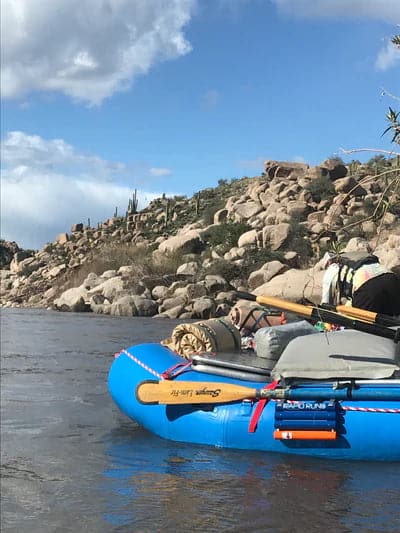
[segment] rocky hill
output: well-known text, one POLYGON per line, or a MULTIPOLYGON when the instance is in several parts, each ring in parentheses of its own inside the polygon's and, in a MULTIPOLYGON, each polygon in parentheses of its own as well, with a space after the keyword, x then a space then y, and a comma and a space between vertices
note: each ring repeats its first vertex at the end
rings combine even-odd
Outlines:
POLYGON ((94 228, 78 223, 39 251, 21 250, 16 243, 0 242, 1 305, 6 307, 25 306, 132 316, 155 316, 204 319, 227 314, 234 302, 234 288, 291 299, 306 297, 318 303, 321 292, 322 271, 319 260, 327 249, 344 250, 371 249, 387 267, 400 272, 400 174, 398 160, 383 160, 378 157, 363 166, 358 161, 348 165, 331 158, 315 168, 303 163, 266 161, 263 173, 259 176, 228 181, 220 180, 217 187, 200 191, 192 197, 158 198, 140 212, 136 212, 136 197, 131 198, 126 215, 112 218, 94 228))

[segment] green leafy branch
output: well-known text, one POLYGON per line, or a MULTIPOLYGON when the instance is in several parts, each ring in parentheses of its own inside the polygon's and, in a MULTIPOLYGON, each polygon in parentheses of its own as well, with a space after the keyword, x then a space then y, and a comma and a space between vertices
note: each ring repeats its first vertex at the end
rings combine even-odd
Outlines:
POLYGON ((390 124, 383 133, 382 136, 392 130, 393 136, 390 142, 400 144, 400 112, 397 112, 390 107, 389 106, 389 110, 386 115, 386 119, 388 120, 390 124))
MULTIPOLYGON (((391 131, 393 135, 390 142, 400 144, 400 112, 397 111, 389 107, 389 110, 386 116, 387 121, 388 119, 389 125, 383 133, 382 136, 391 131)), ((392 44, 400 50, 400 34, 393 36, 391 40, 392 44)), ((394 98, 398 99, 397 97, 394 98)))

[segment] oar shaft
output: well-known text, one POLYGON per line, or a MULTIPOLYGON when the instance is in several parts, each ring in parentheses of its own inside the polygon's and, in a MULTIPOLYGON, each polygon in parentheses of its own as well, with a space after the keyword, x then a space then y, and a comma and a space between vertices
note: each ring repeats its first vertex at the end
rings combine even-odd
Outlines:
POLYGON ((316 387, 314 388, 290 388, 270 390, 262 389, 259 392, 259 396, 263 398, 293 400, 328 400, 332 399, 340 401, 350 400, 359 401, 400 401, 400 387, 384 389, 384 387, 368 388, 350 388, 336 389, 324 387, 316 387))
POLYGON ((400 321, 390 316, 365 310, 350 306, 345 306, 341 305, 336 307, 336 311, 340 313, 345 314, 352 317, 363 320, 367 320, 373 323, 379 324, 383 326, 388 326, 388 327, 400 325, 400 321))
POLYGON ((324 303, 316 307, 328 310, 335 311, 341 314, 355 318, 364 321, 388 327, 393 327, 400 326, 400 319, 397 319, 391 316, 374 312, 354 307, 345 305, 340 305, 336 306, 329 304, 324 303))
POLYGON ((301 304, 298 304, 284 300, 274 297, 257 296, 256 299, 257 303, 264 305, 268 305, 274 307, 280 308, 290 312, 311 318, 312 312, 314 308, 309 306, 305 306, 301 304))
POLYGON ((351 328, 364 332, 373 334, 393 340, 396 338, 396 332, 388 328, 375 324, 371 324, 363 322, 351 317, 346 317, 338 313, 316 307, 306 306, 290 302, 274 297, 257 296, 256 301, 261 304, 279 308, 296 313, 296 314, 311 318, 316 321, 321 320, 351 328))
POLYGON ((377 324, 364 322, 351 317, 346 317, 338 313, 318 308, 312 308, 311 318, 317 321, 320 320, 334 324, 337 324, 345 327, 350 328, 367 333, 372 334, 393 340, 397 343, 399 335, 396 331, 386 327, 377 324))
POLYGON ((299 400, 318 401, 328 400, 375 401, 400 401, 400 386, 382 387, 346 387, 342 389, 321 386, 268 389, 257 389, 229 383, 209 382, 171 381, 166 380, 154 381, 141 382, 136 389, 136 395, 139 402, 146 404, 212 404, 227 403, 249 399, 299 400))
POLYGON ((358 320, 353 317, 348 317, 336 312, 317 307, 307 306, 286 301, 275 297, 263 296, 256 296, 251 294, 237 291, 238 297, 254 301, 262 305, 265 305, 288 311, 304 317, 310 318, 316 321, 323 321, 383 337, 390 339, 397 343, 400 339, 400 327, 397 331, 384 326, 373 323, 369 323, 358 320))

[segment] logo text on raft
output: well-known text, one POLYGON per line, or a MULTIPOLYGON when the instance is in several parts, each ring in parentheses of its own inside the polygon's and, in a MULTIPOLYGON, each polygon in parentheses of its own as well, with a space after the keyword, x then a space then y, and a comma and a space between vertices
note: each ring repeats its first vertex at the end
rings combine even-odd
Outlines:
POLYGON ((326 408, 326 404, 322 402, 309 402, 297 401, 295 402, 287 402, 283 403, 282 407, 283 409, 292 410, 325 410, 326 408))

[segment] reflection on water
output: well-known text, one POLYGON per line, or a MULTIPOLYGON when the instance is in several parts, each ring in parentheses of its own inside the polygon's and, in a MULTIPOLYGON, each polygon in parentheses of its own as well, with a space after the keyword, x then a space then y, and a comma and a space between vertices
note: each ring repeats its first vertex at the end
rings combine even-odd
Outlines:
POLYGON ((2 384, 1 391, 2 476, 1 533, 72 532, 154 532, 163 531, 293 532, 400 531, 400 464, 350 463, 319 460, 253 452, 227 450, 169 442, 150 435, 119 412, 108 395, 106 381, 113 354, 123 348, 142 341, 157 341, 168 336, 176 323, 149 319, 121 319, 90 315, 21 310, 2 310, 1 325, 2 384))
POLYGON ((106 451, 110 463, 104 474, 106 480, 102 488, 108 495, 108 506, 103 518, 120 531, 244 531, 325 531, 329 532, 364 531, 400 531, 399 465, 333 462, 243 451, 235 451, 167 442, 137 428, 128 439, 126 433, 112 435, 106 451), (376 500, 375 494, 385 497, 383 501, 376 500))

